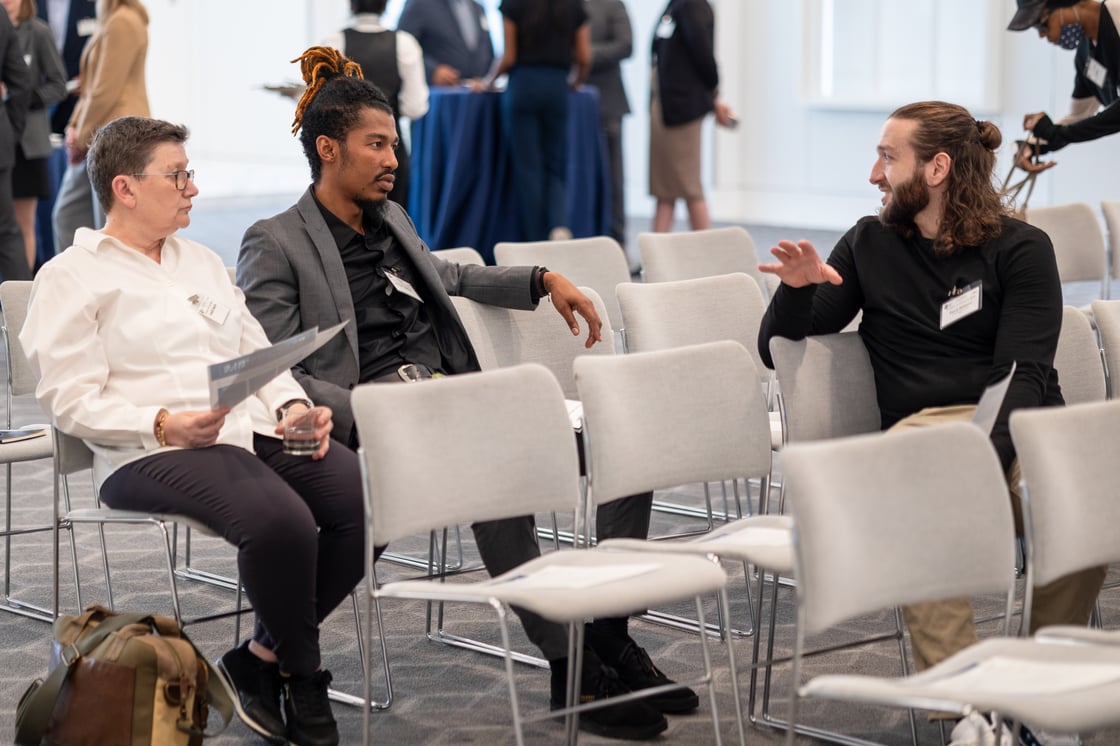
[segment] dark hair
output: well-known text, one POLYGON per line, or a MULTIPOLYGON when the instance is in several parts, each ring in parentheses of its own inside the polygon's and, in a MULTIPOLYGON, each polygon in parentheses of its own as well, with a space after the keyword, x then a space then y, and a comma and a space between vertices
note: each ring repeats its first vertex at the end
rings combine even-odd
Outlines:
POLYGON ((130 175, 144 172, 156 147, 165 143, 185 143, 190 134, 185 126, 177 125, 161 120, 136 116, 126 116, 111 121, 97 130, 93 136, 86 159, 88 175, 99 202, 106 213, 113 205, 114 198, 112 184, 117 175, 130 175))
POLYGON ((993 179, 996 150, 1002 142, 1001 132, 993 122, 977 120, 962 106, 939 101, 910 103, 894 111, 889 118, 910 120, 918 122, 910 141, 919 163, 929 162, 938 152, 945 152, 951 160, 939 234, 934 242, 935 251, 945 254, 952 253, 962 248, 979 246, 998 235, 1002 228, 1001 216, 1007 211, 993 179))
POLYGON ((344 56, 336 49, 318 46, 310 48, 292 62, 300 62, 303 80, 308 85, 298 103, 292 129, 293 134, 298 133, 311 170, 312 181, 317 184, 321 175, 322 163, 315 143, 319 136, 326 136, 342 142, 356 125, 363 109, 372 107, 393 116, 393 108, 383 92, 373 83, 363 79, 360 66, 344 56))
POLYGON ((354 14, 361 14, 365 13, 374 14, 382 14, 385 10, 387 4, 387 0, 350 0, 351 12, 354 14))

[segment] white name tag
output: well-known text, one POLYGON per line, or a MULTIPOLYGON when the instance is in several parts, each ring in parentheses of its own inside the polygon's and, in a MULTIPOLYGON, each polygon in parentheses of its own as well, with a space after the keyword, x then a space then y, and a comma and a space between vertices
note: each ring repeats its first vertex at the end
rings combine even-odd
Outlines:
POLYGON ((962 319, 980 310, 982 301, 982 285, 981 281, 976 281, 959 292, 941 305, 940 326, 942 330, 962 319))
POLYGON ((220 325, 224 324, 228 318, 230 309, 224 305, 205 295, 196 294, 189 297, 188 301, 197 307, 198 312, 204 317, 220 325))
POLYGON ((1085 74, 1096 86, 1100 87, 1104 86, 1107 70, 1101 63, 1094 59, 1090 59, 1086 65, 1085 74))
POLYGON ((399 276, 392 271, 386 271, 386 276, 389 281, 396 290, 422 303, 423 299, 419 295, 412 285, 405 279, 399 276))
POLYGON ((76 27, 78 35, 82 37, 87 37, 92 35, 97 29, 98 24, 96 18, 86 18, 79 20, 76 27))

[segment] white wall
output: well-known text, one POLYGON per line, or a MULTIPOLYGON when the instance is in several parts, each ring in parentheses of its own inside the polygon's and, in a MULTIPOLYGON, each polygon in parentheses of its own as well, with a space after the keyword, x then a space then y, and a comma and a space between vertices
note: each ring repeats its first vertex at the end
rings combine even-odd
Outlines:
MULTIPOLYGON (((826 108, 804 93, 802 52, 807 18, 820 0, 713 0, 717 21, 717 53, 721 66, 721 95, 738 111, 742 123, 737 131, 706 129, 704 174, 713 215, 718 220, 777 225, 842 229, 876 208, 879 194, 867 181, 880 128, 888 110, 826 108)), ((299 80, 298 67, 288 61, 346 22, 349 0, 146 0, 151 15, 148 82, 154 115, 187 124, 193 130, 189 151, 198 174, 202 200, 298 193, 308 184, 308 169, 297 140, 289 134, 295 102, 260 88, 265 84, 299 80)), ((1072 55, 1049 45, 1031 32, 1001 32, 998 71, 1004 84, 995 111, 987 115, 1001 126, 1008 141, 1020 136, 1022 114, 1045 109, 1057 117, 1066 113, 1073 76, 1072 55)), ((628 212, 649 216, 653 203, 647 192, 649 50, 651 34, 667 0, 627 0, 634 31, 634 55, 622 68, 634 112, 625 122, 628 212)), ((1111 169, 1093 164, 1118 162, 1120 135, 1066 148, 1054 157, 1061 164, 1041 177, 1032 202, 1036 205, 1120 198, 1111 169)), ((1005 20, 1013 14, 1014 0, 969 0, 1005 20)), ((394 23, 404 0, 390 0, 385 21, 394 23)), ((500 0, 484 0, 493 18, 500 0)), ((834 0, 837 12, 857 0, 834 0)), ((1005 146, 999 169, 1001 177, 1007 164, 1005 146)), ((910 33, 934 33, 916 27, 910 33)))

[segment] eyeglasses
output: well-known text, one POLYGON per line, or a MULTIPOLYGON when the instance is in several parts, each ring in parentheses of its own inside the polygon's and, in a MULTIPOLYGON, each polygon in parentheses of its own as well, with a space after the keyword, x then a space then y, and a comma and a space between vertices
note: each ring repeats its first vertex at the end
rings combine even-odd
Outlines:
POLYGON ((185 190, 189 182, 194 182, 195 170, 191 170, 181 170, 173 172, 157 174, 139 173, 131 174, 135 177, 156 176, 168 177, 174 179, 175 187, 180 191, 185 190))

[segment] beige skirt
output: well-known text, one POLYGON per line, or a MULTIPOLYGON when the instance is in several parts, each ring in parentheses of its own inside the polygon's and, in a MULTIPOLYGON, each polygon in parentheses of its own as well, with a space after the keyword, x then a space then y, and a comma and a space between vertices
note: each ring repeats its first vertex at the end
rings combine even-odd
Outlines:
POLYGON ((656 68, 651 75, 649 178, 650 195, 660 200, 683 199, 687 201, 698 201, 704 198, 701 182, 701 166, 700 162, 702 118, 680 126, 669 127, 664 124, 657 88, 656 68))

